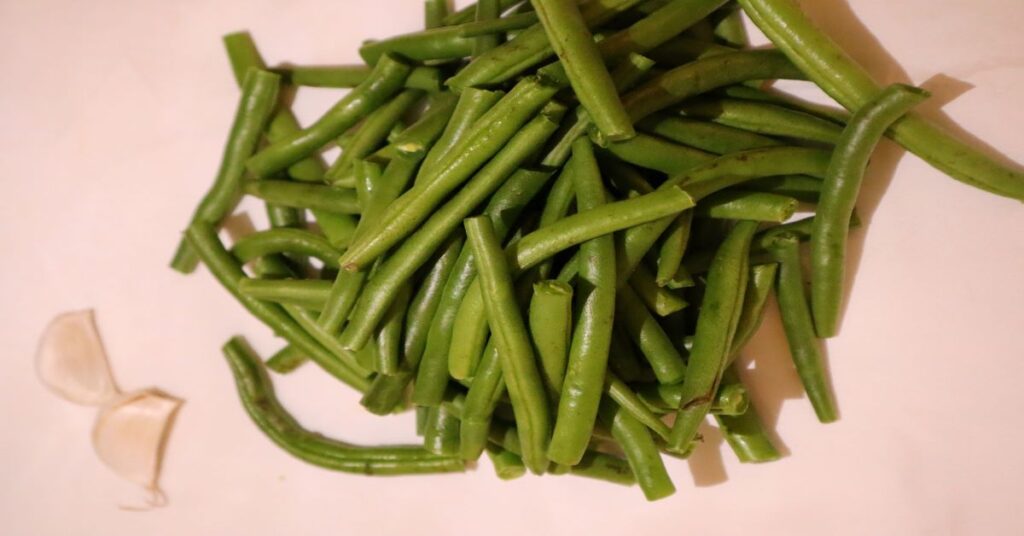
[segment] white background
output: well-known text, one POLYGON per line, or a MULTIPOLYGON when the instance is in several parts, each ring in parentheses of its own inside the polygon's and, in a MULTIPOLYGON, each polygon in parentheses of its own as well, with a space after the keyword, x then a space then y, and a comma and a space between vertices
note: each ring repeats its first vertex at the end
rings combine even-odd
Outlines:
MULTIPOLYGON (((416 534, 491 533, 628 534, 649 529, 681 534, 1020 534, 1024 392, 1024 206, 963 186, 886 143, 875 158, 860 207, 870 222, 854 239, 858 266, 841 336, 829 343, 829 360, 843 418, 834 425, 818 426, 791 370, 775 312, 746 352, 756 368, 747 374, 763 412, 776 426, 790 456, 775 464, 741 466, 715 436, 689 462, 667 461, 680 492, 663 502, 646 504, 638 490, 570 477, 525 478, 511 483, 498 482, 487 463, 463 475, 372 479, 328 472, 294 460, 267 441, 243 415, 218 347, 232 334, 243 333, 265 354, 279 345, 201 270, 188 279, 166 268, 181 229, 215 172, 237 94, 218 36, 249 28, 269 62, 353 63, 360 40, 419 28, 421 1, 181 0, 163 2, 116 0, 0 0, 0 181, 0 298, 3 367, 0 376, 0 532, 7 534, 416 534), (45 391, 33 377, 32 359, 39 332, 56 312, 93 306, 121 387, 159 386, 187 400, 171 437, 162 482, 171 502, 168 507, 138 514, 117 508, 141 503, 141 494, 100 466, 88 444, 94 410, 65 404, 45 391)), ((1020 0, 818 0, 804 2, 815 18, 879 78, 925 84, 955 122, 1018 161, 1023 161, 1024 40, 1018 26, 1024 11, 1020 0)), ((411 441, 412 417, 371 418, 357 405, 357 397, 312 366, 278 382, 282 398, 311 428, 363 442, 411 441)), ((308 122, 338 96, 330 91, 304 91, 299 116, 308 122)))

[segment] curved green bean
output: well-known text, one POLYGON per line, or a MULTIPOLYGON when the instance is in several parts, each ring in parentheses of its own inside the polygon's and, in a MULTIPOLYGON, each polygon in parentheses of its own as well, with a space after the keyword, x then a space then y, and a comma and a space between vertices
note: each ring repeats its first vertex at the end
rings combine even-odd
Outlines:
POLYGON ((834 336, 838 329, 840 311, 842 307, 847 235, 850 218, 853 212, 867 165, 876 145, 890 126, 929 96, 929 92, 909 86, 898 84, 889 87, 855 113, 844 131, 835 151, 825 179, 811 235, 811 304, 816 331, 819 337, 826 338, 834 336))
POLYGON ((714 156, 701 150, 695 149, 660 138, 643 134, 638 134, 631 139, 608 144, 606 149, 621 160, 642 168, 651 169, 671 175, 681 174, 701 164, 713 160, 714 156))
POLYGON ((264 256, 279 253, 292 253, 319 258, 326 266, 338 268, 337 262, 340 252, 329 244, 325 238, 312 232, 300 229, 284 228, 275 228, 250 234, 238 240, 231 249, 232 254, 243 264, 264 256))

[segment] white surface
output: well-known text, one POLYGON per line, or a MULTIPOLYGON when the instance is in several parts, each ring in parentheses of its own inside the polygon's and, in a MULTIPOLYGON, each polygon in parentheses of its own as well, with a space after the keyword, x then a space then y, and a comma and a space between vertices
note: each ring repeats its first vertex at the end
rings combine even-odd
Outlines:
MULTIPOLYGON (((232 334, 243 333, 267 354, 279 345, 202 271, 185 279, 166 267, 182 225, 214 174, 237 94, 218 36, 248 27, 269 61, 352 62, 360 39, 415 29, 420 23, 420 0, 333 1, 235 0, 173 2, 6 0, 0 2, 0 65, 6 78, 0 90, 0 167, 4 172, 0 217, 3 371, 0 378, 0 532, 7 534, 447 534, 486 531, 492 534, 626 534, 650 529, 682 534, 1021 534, 1024 526, 1019 510, 1024 434, 1024 354, 1024 206, 973 190, 886 146, 876 158, 861 207, 870 215, 853 291, 841 335, 829 344, 829 359, 843 419, 834 425, 818 426, 789 366, 775 313, 747 351, 758 366, 747 375, 791 454, 779 463, 741 467, 723 445, 701 448, 692 462, 667 461, 680 492, 668 500, 648 505, 639 491, 576 478, 525 478, 508 484, 497 481, 487 464, 463 475, 373 479, 332 473, 297 462, 270 444, 243 415, 218 348, 232 334), (147 513, 123 512, 116 505, 140 503, 139 494, 103 468, 88 446, 94 412, 52 397, 33 377, 32 358, 38 334, 57 312, 93 306, 119 383, 126 390, 155 385, 187 400, 171 438, 162 481, 171 505, 147 513)), ((855 21, 842 0, 806 2, 816 18, 883 79, 900 79, 878 47, 884 46, 917 84, 940 72, 974 86, 944 108, 960 125, 1017 160, 1024 161, 1023 120, 1024 42, 1017 24, 1024 13, 1020 0, 851 0, 853 11, 877 42, 855 21)), ((310 427, 368 443, 411 439, 411 416, 377 419, 362 412, 355 396, 311 366, 278 383, 284 400, 310 427)), ((307 122, 335 98, 329 92, 305 92, 300 114, 307 122)))

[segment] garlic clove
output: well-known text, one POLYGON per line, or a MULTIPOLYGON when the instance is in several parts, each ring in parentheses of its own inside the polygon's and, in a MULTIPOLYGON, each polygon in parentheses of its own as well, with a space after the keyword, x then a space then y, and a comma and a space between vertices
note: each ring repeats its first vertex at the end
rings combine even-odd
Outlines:
POLYGON ((166 442, 176 413, 183 401, 153 389, 149 389, 126 394, 100 410, 92 434, 93 446, 99 458, 118 475, 151 491, 158 491, 157 483, 166 442))
POLYGON ((36 367, 39 378, 50 390, 62 397, 77 404, 98 406, 108 403, 118 395, 119 391, 113 378, 104 348, 95 325, 92 309, 65 313, 54 318, 43 333, 36 357, 36 367))

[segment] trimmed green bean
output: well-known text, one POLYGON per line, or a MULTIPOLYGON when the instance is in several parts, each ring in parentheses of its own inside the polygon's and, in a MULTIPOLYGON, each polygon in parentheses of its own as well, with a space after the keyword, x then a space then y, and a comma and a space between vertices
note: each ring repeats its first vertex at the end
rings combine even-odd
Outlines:
POLYGON ((460 59, 472 55, 475 40, 462 37, 457 27, 439 27, 416 32, 398 35, 383 40, 366 42, 359 50, 360 57, 369 65, 376 65, 386 54, 393 54, 415 62, 422 62, 436 60, 447 60, 460 59))
POLYGON ((653 114, 640 121, 637 126, 643 131, 658 135, 677 143, 720 155, 753 149, 784 145, 780 141, 754 133, 714 123, 688 118, 657 114, 653 114))
POLYGON ((444 26, 444 19, 448 16, 449 8, 448 4, 449 0, 425 0, 424 4, 425 28, 430 29, 444 26))
MULTIPOLYGON (((758 27, 802 70, 829 95, 849 110, 858 110, 876 96, 881 88, 862 67, 851 58, 832 40, 818 29, 793 0, 740 0, 739 4, 758 27)), ((990 192, 1024 201, 1024 172, 1001 164, 981 152, 956 139, 952 135, 922 116, 912 113, 892 126, 892 137, 899 143, 953 178, 990 192)))
POLYGON ((656 170, 671 175, 683 173, 699 165, 714 159, 713 155, 700 150, 677 144, 661 138, 644 134, 637 134, 633 139, 608 144, 606 149, 620 159, 643 168, 656 170))
POLYGON ((722 88, 716 92, 725 96, 734 98, 771 103, 828 120, 844 126, 850 119, 850 114, 846 110, 829 105, 814 103, 782 92, 743 85, 736 85, 722 88))
POLYGON ((521 457, 518 455, 501 447, 489 443, 486 448, 486 452, 492 464, 499 479, 504 480, 512 480, 525 475, 526 469, 521 457))
POLYGON ((633 472, 648 501, 653 501, 667 497, 675 493, 675 488, 666 470, 660 453, 648 429, 622 408, 610 400, 604 400, 600 409, 602 421, 610 426, 613 437, 621 445, 633 472))
MULTIPOLYGON (((686 211, 674 220, 665 233, 657 258, 656 284, 660 286, 667 286, 680 270, 682 261, 688 246, 694 211, 686 211)), ((636 267, 641 268, 642 264, 636 267)))
POLYGON ((258 152, 247 161, 248 169, 258 177, 263 178, 291 165, 316 152, 353 125, 360 119, 381 105, 401 88, 411 70, 410 66, 389 56, 385 55, 374 69, 370 77, 356 88, 352 90, 311 126, 290 136, 284 137, 258 152))
POLYGON ((668 440, 670 429, 644 402, 628 385, 613 373, 609 371, 605 381, 604 393, 630 415, 664 440, 668 440))
POLYGON ((545 280, 533 285, 533 293, 529 308, 529 321, 530 333, 540 361, 542 375, 549 390, 554 393, 560 393, 565 375, 572 330, 572 305, 573 289, 570 285, 557 281, 545 280))
POLYGON ((838 416, 835 409, 818 341, 815 336, 813 321, 805 293, 799 249, 799 237, 785 232, 774 237, 769 247, 780 263, 777 292, 783 326, 795 367, 810 401, 820 422, 826 423, 835 421, 838 416))
POLYGON ((424 448, 429 452, 442 456, 449 456, 456 457, 459 453, 460 421, 456 416, 452 414, 446 406, 440 405, 429 409, 424 430, 424 448))
POLYGON ((726 190, 707 196, 694 210, 694 216, 699 217, 740 220, 741 219, 765 222, 783 223, 792 217, 799 205, 799 201, 794 198, 771 193, 726 190))
POLYGON ((734 452, 741 463, 764 463, 778 460, 782 455, 773 444, 765 429, 755 408, 751 406, 742 414, 733 416, 719 415, 715 416, 721 432, 727 443, 734 452))
POLYGON ((651 366, 659 383, 670 384, 679 382, 684 378, 686 371, 685 361, 664 330, 630 286, 628 285, 619 288, 616 307, 617 320, 651 366))
POLYGON ((899 84, 889 87, 855 113, 839 140, 826 176, 817 213, 815 217, 811 238, 811 304, 816 331, 819 337, 826 338, 834 336, 838 329, 840 311, 842 306, 848 226, 868 163, 875 147, 889 127, 930 95, 927 91, 899 84))
POLYGON ((255 180, 245 182, 242 186, 242 191, 246 194, 280 205, 321 210, 341 214, 357 214, 361 211, 354 191, 321 185, 274 180, 255 180))
POLYGON ((495 345, 496 341, 492 338, 483 352, 483 356, 467 393, 463 410, 460 437, 460 457, 465 460, 474 460, 479 457, 487 441, 495 406, 506 391, 502 371, 502 365, 495 345))
MULTIPOLYGON (((369 78, 372 71, 371 67, 364 65, 282 65, 272 70, 285 76, 288 82, 296 86, 305 87, 338 88, 354 88, 369 78)), ((412 69, 404 84, 406 89, 420 90, 432 93, 441 91, 442 87, 441 70, 435 67, 418 66, 412 69)))
POLYGON ((271 356, 265 363, 266 367, 278 374, 287 374, 295 370, 308 361, 307 355, 291 345, 287 345, 271 356))
POLYGON ((315 257, 323 261, 326 266, 338 268, 337 262, 340 252, 329 244, 327 240, 319 235, 302 229, 278 228, 253 233, 238 240, 231 249, 232 254, 243 264, 251 261, 257 258, 278 253, 291 253, 308 256, 315 257))
POLYGON ((394 374, 398 372, 402 343, 403 320, 411 297, 411 289, 407 284, 400 288, 394 301, 389 307, 382 320, 376 335, 376 343, 377 349, 374 370, 379 373, 387 375, 394 374))
MULTIPOLYGON (((240 199, 245 160, 255 151, 262 136, 263 130, 276 106, 280 76, 253 68, 245 74, 239 102, 215 180, 193 213, 191 222, 203 222, 218 226, 233 211, 240 199)), ((189 273, 195 269, 199 259, 186 240, 182 238, 171 262, 172 268, 182 273, 189 273)))
MULTIPOLYGON (((480 22, 484 22, 499 19, 501 14, 500 0, 478 0, 476 7, 475 17, 475 21, 480 22)), ((478 56, 498 46, 501 42, 501 34, 489 33, 476 37, 472 49, 472 56, 478 56)), ((460 37, 464 36, 461 27, 459 33, 460 37)))
MULTIPOLYGON (((581 258, 579 272, 581 294, 578 298, 578 317, 572 338, 564 381, 558 404, 557 415, 547 455, 549 459, 557 463, 575 465, 586 451, 597 415, 601 388, 605 377, 614 321, 616 296, 615 247, 613 236, 603 235, 584 242, 580 246, 581 258)), ((587 214, 607 204, 606 194, 590 140, 585 137, 574 141, 571 165, 577 166, 573 174, 579 214, 587 214)))
MULTIPOLYGON (((749 408, 750 398, 746 388, 736 379, 723 375, 723 379, 716 393, 709 412, 714 415, 734 416, 743 414, 749 408)), ((653 412, 664 413, 675 413, 679 408, 683 392, 683 382, 674 384, 647 384, 638 391, 637 395, 641 402, 653 412)))
POLYGON ((706 99, 686 101, 677 108, 686 116, 709 120, 720 124, 764 135, 779 136, 829 144, 835 144, 841 133, 842 127, 831 121, 806 113, 770 103, 735 99, 722 98, 712 100, 706 99))
POLYGON ((524 462, 531 471, 538 474, 543 473, 548 464, 545 454, 551 430, 546 397, 542 380, 536 364, 529 336, 515 299, 511 275, 501 247, 489 218, 481 216, 467 219, 465 224, 468 240, 473 249, 481 285, 486 288, 484 300, 489 324, 496 340, 495 346, 502 364, 503 375, 515 412, 524 462))
POLYGON ((647 308, 659 316, 666 316, 686 308, 689 304, 682 297, 668 289, 659 286, 654 276, 642 262, 636 269, 629 282, 638 297, 643 301, 647 308))
POLYGON ((417 176, 416 182, 420 182, 422 177, 435 176, 436 166, 448 153, 455 146, 470 132, 473 124, 499 101, 504 93, 472 88, 468 88, 461 93, 449 120, 441 136, 428 152, 417 176))
POLYGON ((330 282, 321 280, 295 280, 285 279, 269 280, 245 278, 238 281, 238 289, 241 294, 259 300, 269 301, 277 303, 295 305, 306 309, 319 311, 322 307, 330 288, 330 282))
POLYGON ((670 450, 677 452, 688 452, 700 424, 708 413, 724 371, 741 312, 749 269, 749 250, 753 236, 757 229, 757 222, 741 221, 734 227, 720 247, 710 268, 705 294, 684 381, 681 401, 668 445, 670 450))
POLYGON ((747 182, 738 186, 739 189, 750 191, 767 192, 792 197, 804 203, 818 204, 824 181, 817 178, 804 175, 784 175, 782 176, 766 177, 747 182))
POLYGON ((615 85, 584 19, 574 0, 531 0, 548 37, 549 43, 560 60, 569 81, 581 104, 606 139, 613 141, 629 139, 635 135, 632 123, 619 98, 615 85))
POLYGON ((399 135, 391 144, 398 153, 406 156, 419 155, 425 156, 442 134, 451 117, 458 100, 456 96, 447 92, 432 95, 429 109, 422 115, 420 119, 399 135))
POLYGON ((375 151, 386 139, 393 125, 415 104, 422 98, 423 93, 417 90, 406 90, 399 93, 389 101, 368 115, 345 146, 341 155, 329 168, 325 174, 326 182, 332 182, 337 179, 358 159, 363 159, 375 151))
POLYGON ((278 305, 254 299, 244 295, 238 291, 238 282, 245 277, 240 264, 224 247, 220 241, 213 226, 204 222, 194 222, 185 233, 199 257, 219 282, 251 313, 270 327, 277 334, 308 356, 328 373, 361 392, 367 388, 369 382, 364 375, 326 349, 297 323, 278 305))
POLYGON ((288 453, 306 462, 333 470, 371 475, 387 475, 463 471, 465 465, 456 458, 436 456, 414 446, 378 447, 361 447, 330 439, 304 429, 281 405, 275 395, 272 383, 258 357, 246 345, 242 339, 235 337, 223 346, 223 351, 234 376, 243 407, 260 429, 274 442, 288 453))
POLYGON ((539 115, 518 133, 476 176, 460 189, 458 193, 439 210, 433 213, 420 228, 385 260, 377 274, 367 286, 357 305, 354 316, 343 337, 346 345, 352 348, 361 347, 393 297, 394 290, 425 262, 447 236, 458 227, 459 222, 468 215, 498 188, 557 128, 560 110, 550 110, 539 115))
MULTIPOLYGON (((412 233, 449 194, 465 182, 483 165, 502 149, 518 132, 554 95, 556 90, 531 77, 521 80, 515 88, 479 119, 465 137, 450 149, 449 153, 437 163, 437 172, 432 176, 425 177, 400 199, 382 218, 383 223, 373 234, 356 240, 346 252, 341 261, 343 267, 352 271, 369 263, 412 233)), ((563 107, 555 106, 540 114, 553 116, 562 114, 563 107)))
POLYGON ((460 234, 451 238, 430 264, 431 268, 419 284, 419 289, 411 302, 406 315, 403 352, 406 360, 418 364, 424 352, 431 324, 438 308, 443 299, 446 282, 457 265, 465 242, 460 234))
POLYGON ((720 87, 750 80, 771 79, 803 79, 804 75, 778 50, 755 50, 721 54, 697 60, 671 70, 642 85, 625 96, 623 101, 633 120, 637 121, 653 113, 674 105, 686 99, 720 87))
POLYGON ((748 45, 748 36, 744 24, 742 16, 742 11, 736 4, 727 4, 715 14, 720 16, 714 26, 714 35, 719 40, 730 46, 739 47, 744 47, 748 45))

